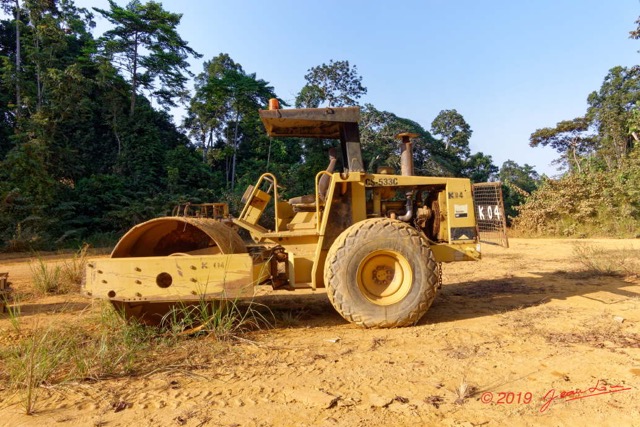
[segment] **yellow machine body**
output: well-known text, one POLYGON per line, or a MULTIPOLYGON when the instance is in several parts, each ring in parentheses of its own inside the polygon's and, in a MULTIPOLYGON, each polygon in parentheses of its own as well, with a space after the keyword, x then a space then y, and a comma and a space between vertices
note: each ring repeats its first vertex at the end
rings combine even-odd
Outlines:
MULTIPOLYGON (((358 224, 378 224, 377 219, 417 241, 429 267, 428 303, 420 303, 420 312, 426 311, 434 293, 435 263, 479 260, 481 255, 472 185, 468 179, 444 177, 423 177, 406 173, 393 175, 388 167, 375 174, 365 172, 361 158, 358 129, 359 111, 358 108, 262 110, 260 115, 270 136, 285 137, 335 138, 340 140, 344 169, 339 174, 323 171, 317 174, 314 194, 286 201, 281 198, 276 176, 266 172, 243 195, 244 208, 237 217, 232 217, 225 203, 210 204, 210 209, 198 205, 176 208, 172 217, 157 218, 134 227, 122 237, 108 259, 93 260, 87 267, 85 293, 96 298, 108 299, 134 317, 144 317, 147 305, 249 297, 253 295, 255 286, 264 283, 271 284, 275 289, 318 288, 332 285, 324 282, 336 274, 333 270, 341 268, 335 257, 336 253, 348 256, 349 230, 356 236, 358 224), (269 206, 273 207, 274 217, 267 221, 262 215, 269 206), (238 229, 245 229, 252 242, 240 237, 238 229), (333 257, 329 267, 327 256, 333 257)), ((358 277, 353 279, 366 298, 376 306, 394 305, 413 292, 415 262, 400 249, 382 248, 374 251, 356 264, 358 277)), ((371 321, 345 317, 364 326, 396 326, 414 322, 417 314, 413 313, 402 319, 371 321)), ((341 294, 332 292, 329 299, 342 298, 341 294)), ((376 235, 369 237, 375 243, 376 235)))

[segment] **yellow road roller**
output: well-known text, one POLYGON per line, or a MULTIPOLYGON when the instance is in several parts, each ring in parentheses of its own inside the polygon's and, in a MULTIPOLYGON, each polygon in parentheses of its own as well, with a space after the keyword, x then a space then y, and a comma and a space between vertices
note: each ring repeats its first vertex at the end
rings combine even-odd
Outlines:
POLYGON ((258 284, 287 290, 325 288, 330 302, 347 321, 366 327, 387 328, 414 324, 427 312, 441 284, 440 263, 480 260, 480 233, 483 229, 499 233, 502 244, 506 243, 503 209, 499 183, 490 183, 476 188, 465 178, 414 176, 412 140, 416 135, 404 133, 398 135, 401 164, 400 175, 389 167, 381 167, 374 173, 366 172, 362 160, 359 130, 360 111, 358 107, 299 109, 282 109, 273 101, 269 109, 258 112, 269 136, 339 140, 339 151, 330 150, 328 167, 316 175, 314 193, 285 200, 278 194, 281 189, 275 174, 265 173, 244 192, 242 212, 232 215, 226 203, 186 204, 176 208, 172 216, 157 218, 135 226, 120 239, 109 258, 93 260, 87 266, 84 294, 108 300, 126 316, 147 323, 156 323, 176 305, 210 301, 251 298, 258 284), (474 201, 474 194, 484 194, 482 201, 474 201), (341 171, 335 171, 339 158, 342 164, 341 171), (268 207, 273 214, 262 215, 268 207), (488 188, 493 196, 485 197, 488 188))

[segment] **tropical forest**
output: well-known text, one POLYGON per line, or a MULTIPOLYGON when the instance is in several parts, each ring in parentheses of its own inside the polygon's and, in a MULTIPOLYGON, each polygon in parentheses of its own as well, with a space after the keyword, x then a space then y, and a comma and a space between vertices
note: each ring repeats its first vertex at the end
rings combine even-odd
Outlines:
MULTIPOLYGON (((160 2, 135 0, 122 7, 112 0, 108 9, 77 7, 72 0, 1 0, 0 31, 0 251, 47 250, 76 247, 85 242, 99 246, 112 245, 122 233, 141 221, 169 213, 176 204, 227 201, 235 213, 245 188, 266 171, 276 174, 289 197, 313 192, 313 176, 325 168, 330 142, 268 137, 257 113, 274 97, 285 107, 361 106, 360 134, 365 168, 371 172, 383 164, 398 167, 400 159, 394 135, 404 131, 418 134, 414 141, 416 175, 467 177, 474 182, 501 181, 511 232, 524 236, 637 237, 640 233, 640 67, 614 66, 602 79, 602 86, 584 94, 589 106, 581 117, 572 117, 540 129, 531 129, 530 146, 556 149, 559 176, 540 175, 534 167, 509 160, 497 166, 489 153, 471 152, 472 125, 454 109, 444 109, 429 123, 419 123, 412 117, 400 117, 384 107, 359 102, 367 92, 366 79, 348 58, 323 58, 304 75, 305 83, 290 106, 260 74, 260 70, 247 70, 226 53, 204 59, 177 31, 183 15, 165 10, 160 2), (98 37, 93 33, 97 16, 108 20, 111 28, 98 37), (202 60, 200 70, 190 71, 188 60, 202 60), (183 119, 172 113, 178 106, 186 112, 183 119)), ((640 39, 640 20, 637 29, 630 28, 629 38, 640 39)))

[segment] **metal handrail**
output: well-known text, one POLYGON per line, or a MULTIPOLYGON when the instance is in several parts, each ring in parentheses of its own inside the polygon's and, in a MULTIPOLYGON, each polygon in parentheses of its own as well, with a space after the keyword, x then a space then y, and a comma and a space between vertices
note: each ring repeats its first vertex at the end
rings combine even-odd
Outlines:
POLYGON ((272 187, 271 188, 266 191, 268 193, 272 188, 274 193, 275 223, 275 231, 279 233, 279 228, 277 219, 278 217, 278 188, 277 179, 274 174, 268 173, 263 173, 259 178, 241 212, 239 218, 244 220, 248 210, 251 201, 260 189, 260 187, 264 181, 270 182, 272 187))

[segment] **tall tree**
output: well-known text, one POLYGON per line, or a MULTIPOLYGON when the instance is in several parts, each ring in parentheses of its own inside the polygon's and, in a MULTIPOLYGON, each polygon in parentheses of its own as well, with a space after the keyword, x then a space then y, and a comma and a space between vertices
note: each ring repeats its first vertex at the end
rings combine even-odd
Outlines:
POLYGON ((242 124, 247 118, 257 118, 257 110, 267 104, 269 99, 276 97, 273 89, 268 82, 257 78, 255 73, 247 74, 240 65, 236 63, 226 54, 222 54, 205 63, 205 71, 196 78, 196 93, 190 104, 189 114, 185 123, 193 135, 197 137, 203 145, 204 150, 213 145, 214 138, 225 142, 231 153, 230 163, 227 168, 231 190, 235 189, 238 150, 241 142, 243 133, 242 124))
POLYGON ((629 68, 618 66, 611 69, 605 78, 599 90, 591 93, 588 98, 589 107, 587 113, 587 117, 596 128, 599 136, 599 145, 598 150, 600 157, 604 159, 609 167, 620 167, 633 145, 634 138, 631 130, 633 111, 637 109, 637 105, 640 100, 640 67, 629 68))
POLYGON ((198 58, 202 56, 190 48, 176 31, 183 15, 165 11, 160 2, 150 1, 144 4, 137 0, 133 0, 124 7, 118 6, 114 0, 109 0, 110 10, 93 8, 113 24, 114 28, 106 32, 101 39, 102 51, 115 62, 118 68, 127 74, 131 85, 130 104, 130 115, 134 114, 138 90, 146 90, 165 108, 176 105, 174 99, 185 99, 187 95, 186 83, 192 74, 188 70, 187 58, 191 55, 198 58))
POLYGON ((206 161, 209 150, 213 147, 216 141, 224 139, 223 130, 228 118, 230 109, 229 100, 229 92, 223 89, 226 85, 222 83, 226 76, 232 73, 243 73, 241 65, 234 62, 232 58, 226 53, 222 53, 211 60, 204 63, 204 71, 195 77, 195 93, 191 100, 184 126, 192 137, 200 144, 204 161, 206 161))
MULTIPOLYGON (((16 38, 11 47, 10 57, 15 57, 15 66, 10 70, 5 62, 5 73, 10 71, 15 86, 16 112, 17 116, 40 110, 46 100, 47 73, 53 69, 62 69, 72 64, 82 54, 81 50, 88 48, 87 43, 92 39, 88 29, 93 26, 92 15, 82 8, 76 8, 71 0, 24 0, 19 24, 14 21, 16 29, 16 38)), ((91 54, 86 51, 86 58, 91 54)))
POLYGON ((349 61, 336 61, 330 60, 329 64, 324 64, 310 68, 305 76, 307 83, 300 92, 296 100, 296 106, 301 107, 314 108, 320 106, 323 102, 327 102, 329 106, 346 106, 357 105, 357 100, 363 95, 367 93, 367 88, 362 85, 362 77, 358 75, 357 69, 356 65, 350 66, 349 61))
POLYGON ((582 163, 585 157, 596 150, 597 138, 590 130, 590 120, 586 117, 580 117, 575 119, 558 122, 555 128, 545 128, 536 130, 530 137, 530 147, 545 146, 549 146, 559 152, 562 156, 555 163, 563 164, 569 166, 569 170, 574 170, 581 174, 582 170, 582 163))
POLYGON ((442 110, 433 121, 431 125, 431 130, 432 134, 441 136, 445 145, 445 148, 457 156, 464 160, 470 153, 469 143, 472 133, 471 127, 465 120, 463 116, 454 109, 450 110, 442 110))
POLYGON ((19 4, 19 37, 16 41, 15 9, 9 7, 12 16, 0 19, 0 249, 52 248, 52 241, 60 242, 73 235, 82 240, 90 233, 128 229, 134 223, 162 213, 178 200, 201 196, 200 200, 211 200, 212 190, 199 188, 209 186, 212 181, 208 167, 200 163, 196 153, 188 147, 189 140, 176 129, 168 113, 155 110, 140 88, 137 98, 134 117, 130 117, 131 84, 117 70, 106 55, 97 55, 95 40, 89 31, 92 26, 91 13, 75 7, 72 0, 24 0, 16 2, 1 0, 3 6, 19 4), (15 95, 19 91, 21 102, 15 95))
MULTIPOLYGON (((338 107, 358 105, 358 98, 367 93, 367 88, 362 85, 362 77, 358 75, 357 67, 350 65, 349 61, 336 61, 330 60, 328 64, 323 64, 308 69, 305 76, 306 84, 302 87, 295 100, 295 107, 300 108, 316 108, 322 105, 338 107)), ((313 186, 315 174, 327 167, 327 152, 336 141, 303 138, 299 140, 297 146, 301 151, 301 156, 303 160, 296 170, 298 175, 303 179, 298 180, 297 186, 301 194, 314 192, 313 186)), ((380 166, 379 161, 373 161, 371 156, 372 150, 367 149, 363 153, 365 163, 371 167, 380 166)))
POLYGON ((469 178, 474 182, 486 182, 495 179, 499 170, 493 163, 492 157, 481 152, 479 152, 469 156, 469 157, 465 159, 461 175, 469 178))
POLYGON ((511 160, 507 160, 502 165, 499 172, 499 179, 503 182, 512 184, 528 193, 533 192, 538 186, 541 179, 540 176, 533 166, 526 164, 522 166, 511 160))
POLYGON ((416 122, 409 119, 399 117, 393 113, 379 110, 370 104, 366 104, 362 110, 360 125, 360 134, 363 150, 363 159, 369 171, 375 173, 377 167, 387 165, 394 166, 399 169, 400 162, 399 151, 399 143, 396 137, 399 133, 406 132, 414 133, 418 135, 413 141, 414 165, 416 174, 425 175, 450 175, 454 172, 449 169, 450 157, 444 150, 442 143, 434 139, 431 134, 416 122))
POLYGON ((640 67, 627 68, 618 66, 611 69, 605 78, 599 90, 591 93, 587 100, 589 106, 585 116, 559 122, 554 128, 537 129, 530 137, 530 146, 550 146, 562 154, 558 163, 569 165, 569 171, 583 172, 583 164, 589 157, 610 169, 620 168, 634 146, 634 141, 640 140, 637 131, 637 113, 640 103, 640 67))
POLYGON ((14 21, 15 29, 15 73, 14 77, 15 81, 15 103, 16 107, 15 111, 16 119, 20 118, 21 94, 20 72, 21 68, 21 34, 20 36, 21 11, 20 0, 0 0, 0 4, 2 8, 6 13, 11 13, 12 10, 15 17, 14 21))
POLYGON ((507 160, 501 166, 498 177, 503 184, 503 197, 507 216, 512 218, 517 216, 517 212, 516 207, 524 203, 529 195, 535 191, 541 183, 541 178, 538 173, 532 166, 525 164, 522 166, 511 160, 507 160))

